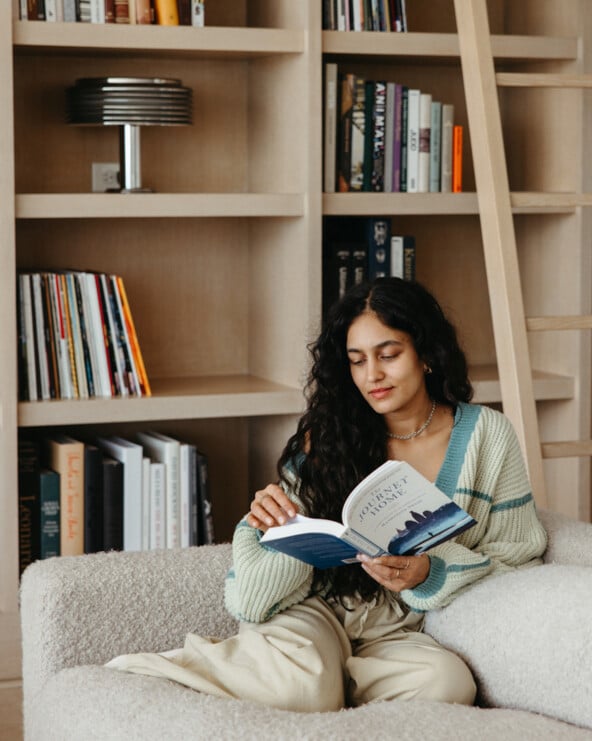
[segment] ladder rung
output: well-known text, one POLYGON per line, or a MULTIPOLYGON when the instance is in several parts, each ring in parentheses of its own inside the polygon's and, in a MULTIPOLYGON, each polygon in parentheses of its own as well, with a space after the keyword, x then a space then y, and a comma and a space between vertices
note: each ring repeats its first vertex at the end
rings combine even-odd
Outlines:
POLYGON ((544 443, 541 446, 543 457, 548 458, 583 457, 592 456, 592 440, 584 440, 582 441, 567 441, 544 443))
POLYGON ((498 86, 509 87, 532 87, 575 88, 588 88, 592 87, 592 75, 580 74, 529 73, 496 73, 496 81, 498 86))
POLYGON ((529 317, 526 319, 527 329, 531 331, 577 330, 592 329, 592 315, 577 315, 569 316, 553 316, 529 317))

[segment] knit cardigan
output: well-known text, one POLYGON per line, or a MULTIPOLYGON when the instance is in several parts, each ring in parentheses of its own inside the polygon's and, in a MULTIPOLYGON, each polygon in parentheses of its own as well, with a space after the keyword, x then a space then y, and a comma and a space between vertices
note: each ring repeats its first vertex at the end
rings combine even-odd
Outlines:
MULTIPOLYGON (((477 524, 452 540, 434 547, 429 551, 430 569, 426 580, 414 588, 389 596, 402 602, 413 611, 422 612, 443 607, 481 579, 522 567, 538 564, 546 546, 546 532, 538 519, 523 459, 515 433, 508 419, 501 413, 484 406, 460 403, 457 408, 446 455, 435 484, 474 518, 477 524)), ((225 604, 230 613, 241 621, 264 622, 278 612, 305 599, 310 594, 313 578, 312 566, 260 544, 261 531, 250 527, 243 518, 238 524, 233 539, 233 565, 227 576, 225 588, 225 604)), ((298 480, 294 475, 285 490, 298 503, 298 480)))

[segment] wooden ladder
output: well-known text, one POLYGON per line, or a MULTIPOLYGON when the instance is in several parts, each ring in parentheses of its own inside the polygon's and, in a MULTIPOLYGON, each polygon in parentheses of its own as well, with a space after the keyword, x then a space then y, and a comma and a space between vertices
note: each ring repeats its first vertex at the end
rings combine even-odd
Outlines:
MULTIPOLYGON (((512 207, 527 198, 527 194, 511 195, 509 186, 497 90, 498 86, 546 87, 592 87, 592 77, 583 75, 496 73, 492 53, 486 0, 454 0, 480 218, 486 270, 498 367, 504 411, 514 425, 525 457, 534 497, 539 507, 548 506, 543 469, 543 457, 592 456, 592 440, 541 444, 539 433, 527 337, 527 331, 592 329, 592 316, 525 317, 512 211, 512 207)), ((592 205, 592 196, 588 194, 553 194, 553 202, 572 208, 592 205)))

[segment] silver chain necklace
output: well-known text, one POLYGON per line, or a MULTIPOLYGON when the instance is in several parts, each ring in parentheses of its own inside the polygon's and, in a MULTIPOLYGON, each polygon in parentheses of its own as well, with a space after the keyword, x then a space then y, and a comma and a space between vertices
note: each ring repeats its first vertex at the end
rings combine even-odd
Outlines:
POLYGON ((387 431, 387 436, 394 439, 403 441, 407 440, 412 439, 420 435, 428 427, 431 422, 437 405, 435 400, 433 400, 431 410, 428 417, 424 423, 415 431, 411 433, 404 435, 400 435, 393 433, 387 431))

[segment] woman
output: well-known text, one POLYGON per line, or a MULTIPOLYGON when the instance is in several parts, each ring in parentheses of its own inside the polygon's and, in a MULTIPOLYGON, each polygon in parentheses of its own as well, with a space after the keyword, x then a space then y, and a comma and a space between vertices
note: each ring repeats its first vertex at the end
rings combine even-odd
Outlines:
POLYGON ((189 635, 184 648, 168 654, 120 657, 110 664, 117 668, 169 677, 204 692, 247 699, 297 711, 331 710, 378 700, 419 698, 471 704, 475 695, 474 680, 463 661, 421 631, 424 612, 442 607, 483 577, 539 562, 547 537, 537 518, 522 457, 512 426, 501 413, 470 403, 472 393, 465 360, 454 331, 435 299, 419 284, 388 278, 354 288, 332 311, 312 351, 313 363, 307 387, 308 408, 277 464, 281 481, 256 493, 247 516, 238 524, 233 541, 233 565, 226 583, 226 606, 241 622, 240 634, 223 642, 189 635), (344 499, 359 481, 388 458, 406 460, 471 514, 478 524, 454 539, 418 556, 358 557, 360 564, 321 571, 260 544, 261 534, 271 526, 283 524, 297 512, 339 520, 344 499))

